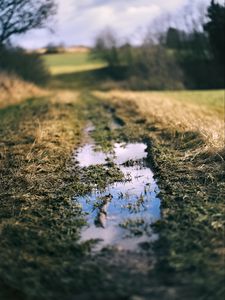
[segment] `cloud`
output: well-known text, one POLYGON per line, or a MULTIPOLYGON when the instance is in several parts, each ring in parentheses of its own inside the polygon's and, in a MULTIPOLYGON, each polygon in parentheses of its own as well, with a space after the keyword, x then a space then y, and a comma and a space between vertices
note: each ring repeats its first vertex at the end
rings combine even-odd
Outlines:
POLYGON ((139 27, 146 28, 155 17, 166 11, 174 11, 184 4, 188 0, 171 0, 167 1, 163 0, 92 0, 58 0, 58 13, 54 27, 55 33, 53 34, 45 30, 35 30, 14 40, 24 47, 30 47, 30 48, 43 46, 50 42, 58 43, 62 42, 68 45, 81 44, 91 45, 97 33, 107 26, 111 27, 117 31, 121 37, 127 37, 131 39, 135 36, 133 34, 139 27))

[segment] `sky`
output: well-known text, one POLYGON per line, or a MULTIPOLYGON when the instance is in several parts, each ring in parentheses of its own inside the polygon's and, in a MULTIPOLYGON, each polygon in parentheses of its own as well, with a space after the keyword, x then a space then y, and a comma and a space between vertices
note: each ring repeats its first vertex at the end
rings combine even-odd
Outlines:
MULTIPOLYGON (((177 11, 189 1, 185 0, 56 0, 58 7, 58 12, 51 24, 51 28, 55 31, 45 30, 33 30, 25 34, 14 39, 14 43, 26 48, 39 48, 51 43, 56 44, 62 43, 68 46, 77 45, 84 45, 89 46, 93 45, 94 40, 97 34, 104 28, 109 27, 115 30, 119 35, 121 39, 128 39, 135 44, 145 28, 149 27, 151 22, 162 14, 173 13, 177 11)), ((211 0, 191 0, 198 3, 199 1, 209 3, 211 0)))

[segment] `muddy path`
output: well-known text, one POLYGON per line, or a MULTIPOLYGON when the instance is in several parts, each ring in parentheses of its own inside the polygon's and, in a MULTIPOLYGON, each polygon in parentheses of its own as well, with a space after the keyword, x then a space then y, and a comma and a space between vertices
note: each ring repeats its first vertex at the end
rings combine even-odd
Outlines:
MULTIPOLYGON (((154 120, 140 113, 132 101, 113 99, 107 100, 96 98, 85 91, 78 93, 66 92, 49 99, 33 99, 1 111, 0 137, 1 211, 0 235, 1 239, 0 256, 0 299, 15 300, 93 300, 154 300, 197 299, 212 300, 223 300, 223 274, 221 255, 223 249, 222 212, 224 184, 221 166, 214 170, 216 180, 206 177, 208 167, 202 160, 197 162, 195 156, 186 157, 187 146, 185 137, 196 136, 186 132, 171 131, 163 125, 157 125, 154 120)), ((192 152, 192 144, 188 141, 188 149, 192 152)))
POLYGON ((204 299, 220 299, 223 292, 221 270, 216 267, 215 260, 219 264, 221 257, 215 253, 214 258, 209 258, 212 253, 207 239, 215 241, 214 236, 218 237, 218 247, 221 247, 221 231, 206 229, 204 223, 206 219, 201 213, 210 206, 215 212, 219 209, 213 204, 209 187, 203 183, 205 179, 205 173, 195 172, 195 163, 181 158, 185 156, 181 137, 184 133, 178 132, 173 136, 173 132, 168 131, 142 116, 135 105, 128 101, 122 104, 114 98, 110 101, 96 98, 90 95, 85 95, 86 111, 86 118, 91 126, 87 131, 88 136, 80 148, 76 149, 75 160, 82 179, 89 187, 88 192, 82 194, 74 195, 74 199, 83 210, 86 223, 81 232, 81 241, 92 241, 91 256, 97 264, 103 266, 103 278, 107 278, 102 293, 97 291, 96 299, 104 299, 105 292, 108 299, 198 299, 203 295, 204 299), (208 205, 204 199, 209 199, 208 205))
MULTIPOLYGON (((84 263, 85 268, 98 268, 100 285, 89 287, 87 292, 77 295, 77 299, 109 299, 153 299, 157 297, 170 299, 168 288, 161 285, 157 281, 152 279, 156 260, 156 256, 153 249, 155 241, 160 237, 152 225, 161 219, 159 190, 152 166, 150 151, 150 142, 145 133, 127 126, 123 120, 117 116, 113 107, 88 96, 84 112, 87 121, 83 133, 83 141, 79 148, 74 149, 72 161, 80 182, 88 188, 74 194, 73 201, 80 207, 85 222, 80 231, 80 238, 79 242, 90 245, 90 252, 84 263)), ((93 275, 91 270, 86 276, 90 279, 93 275)), ((171 290, 171 297, 175 297, 174 291, 171 290)))

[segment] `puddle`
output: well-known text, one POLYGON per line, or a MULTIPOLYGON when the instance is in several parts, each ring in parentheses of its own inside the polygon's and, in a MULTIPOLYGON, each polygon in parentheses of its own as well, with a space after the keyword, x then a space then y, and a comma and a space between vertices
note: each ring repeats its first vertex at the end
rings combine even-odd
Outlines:
POLYGON ((100 151, 94 151, 95 144, 88 144, 78 150, 76 154, 76 159, 81 167, 88 167, 92 165, 103 164, 107 164, 108 159, 113 160, 124 174, 125 178, 124 182, 116 182, 110 185, 103 191, 96 188, 89 194, 84 197, 76 197, 76 199, 82 206, 83 211, 86 215, 88 225, 82 230, 82 241, 93 239, 99 240, 96 247, 98 249, 108 246, 114 246, 121 249, 128 250, 138 250, 140 243, 149 242, 153 241, 157 239, 157 235, 153 233, 150 225, 160 218, 160 200, 157 196, 159 190, 153 177, 153 173, 147 165, 147 151, 146 153, 147 146, 143 143, 132 143, 126 144, 116 143, 112 152, 107 154, 100 151))
POLYGON ((92 165, 103 164, 107 163, 106 162, 107 156, 105 153, 99 151, 95 151, 94 146, 93 144, 88 144, 78 150, 77 153, 77 160, 79 163, 80 167, 88 167, 92 165))

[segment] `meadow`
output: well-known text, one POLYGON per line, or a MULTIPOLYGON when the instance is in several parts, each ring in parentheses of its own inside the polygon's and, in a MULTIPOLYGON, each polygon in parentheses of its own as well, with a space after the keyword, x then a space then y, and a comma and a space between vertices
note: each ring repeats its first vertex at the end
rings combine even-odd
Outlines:
POLYGON ((118 84, 107 76, 105 65, 101 61, 91 62, 87 53, 76 54, 54 54, 42 56, 52 75, 48 88, 39 89, 18 81, 21 90, 27 89, 27 93, 16 96, 16 91, 8 86, 0 96, 0 170, 1 187, 0 194, 2 201, 0 233, 1 243, 0 258, 0 299, 20 300, 79 299, 115 299, 160 299, 169 300, 182 299, 222 300, 224 293, 223 281, 224 273, 222 268, 224 251, 223 232, 224 220, 223 211, 224 181, 224 142, 223 131, 224 91, 166 91, 162 92, 122 90, 118 84), (102 187, 108 182, 116 182, 118 175, 115 166, 109 161, 107 170, 100 166, 87 168, 84 173, 71 157, 75 150, 85 142, 84 128, 91 123, 95 126, 91 136, 97 146, 104 150, 109 149, 115 141, 144 142, 148 145, 148 163, 152 169, 160 189, 161 209, 161 219, 152 225, 159 238, 155 243, 146 243, 141 253, 124 252, 118 249, 108 248, 97 254, 92 252, 94 241, 79 243, 80 232, 85 223, 84 215, 79 204, 73 201, 74 195, 80 196, 90 192, 90 181, 102 187), (122 127, 114 129, 109 125, 118 119, 122 127))
POLYGON ((102 68, 105 64, 105 63, 99 60, 94 61, 90 59, 89 54, 90 53, 77 53, 53 54, 44 55, 44 59, 46 63, 49 67, 53 75, 61 74, 72 73, 83 71, 96 70, 94 69, 102 68))
POLYGON ((94 94, 105 99, 116 99, 121 102, 126 101, 130 101, 136 104, 139 111, 147 117, 153 119, 155 123, 160 124, 165 128, 169 128, 175 130, 183 130, 197 132, 203 136, 207 145, 215 149, 222 149, 224 145, 224 119, 223 121, 224 113, 224 91, 220 90, 214 91, 185 91, 173 92, 169 91, 161 92, 145 92, 115 91, 116 90, 105 93, 97 92, 94 94))

